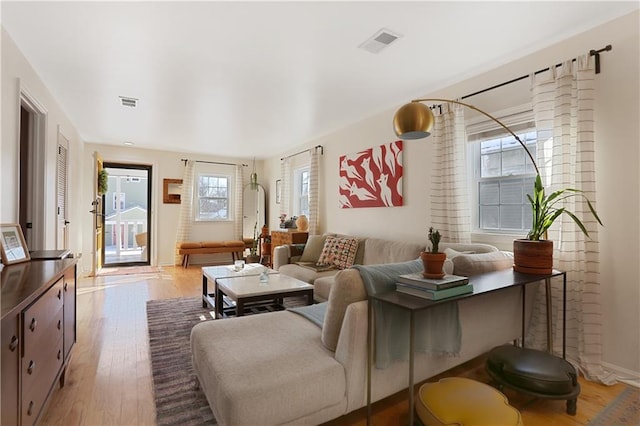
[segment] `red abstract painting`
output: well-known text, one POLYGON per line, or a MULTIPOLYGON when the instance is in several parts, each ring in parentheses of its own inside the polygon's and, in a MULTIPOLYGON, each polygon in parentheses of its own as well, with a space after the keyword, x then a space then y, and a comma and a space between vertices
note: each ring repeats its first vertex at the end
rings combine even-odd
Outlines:
POLYGON ((356 153, 341 156, 339 160, 339 207, 346 208, 380 207, 403 206, 402 189, 402 177, 403 173, 402 160, 403 142, 399 140, 375 147, 356 153))

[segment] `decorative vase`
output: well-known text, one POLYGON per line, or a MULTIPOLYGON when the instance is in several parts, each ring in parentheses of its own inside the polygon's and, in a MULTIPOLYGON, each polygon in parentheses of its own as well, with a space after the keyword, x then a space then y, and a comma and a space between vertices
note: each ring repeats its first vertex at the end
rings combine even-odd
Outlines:
POLYGON ((423 276, 426 278, 439 279, 443 278, 446 275, 443 271, 443 266, 446 259, 446 253, 441 253, 421 252, 420 256, 422 260, 424 268, 423 276))
POLYGON ((272 243, 270 242, 266 242, 266 241, 262 243, 261 248, 261 253, 263 256, 270 255, 271 251, 272 243))
POLYGON ((296 220, 296 226, 298 231, 302 232, 306 232, 308 231, 309 223, 307 218, 306 215, 300 215, 296 220))
POLYGON ((514 241, 513 249, 514 255, 514 271, 529 274, 548 274, 552 273, 553 267, 553 240, 543 240, 535 241, 524 239, 518 239, 514 241))

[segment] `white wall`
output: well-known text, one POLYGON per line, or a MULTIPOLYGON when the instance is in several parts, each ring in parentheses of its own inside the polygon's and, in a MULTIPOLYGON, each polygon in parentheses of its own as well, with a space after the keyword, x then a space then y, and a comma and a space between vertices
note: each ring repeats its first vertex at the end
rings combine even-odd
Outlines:
POLYGON ((83 152, 83 146, 75 127, 69 119, 5 30, 1 28, 2 92, 1 109, 2 125, 0 147, 1 154, 0 177, 0 223, 17 223, 19 219, 19 130, 20 90, 25 89, 47 110, 45 137, 45 199, 44 206, 45 212, 44 249, 55 249, 56 243, 56 150, 58 138, 58 127, 69 142, 68 160, 69 178, 69 211, 70 249, 76 254, 81 251, 81 234, 82 210, 78 208, 80 204, 80 183, 82 179, 80 164, 83 152))
MULTIPOLYGON (((519 60, 433 93, 415 93, 415 97, 434 97, 457 98, 547 67, 612 43, 613 50, 601 55, 602 73, 596 76, 597 101, 596 105, 597 209, 605 225, 600 231, 603 332, 603 349, 605 365, 627 375, 640 376, 640 269, 638 258, 640 251, 640 219, 639 124, 639 13, 635 12, 519 60)), ((321 230, 357 235, 425 242, 430 220, 429 215, 430 146, 428 140, 406 142, 404 146, 404 206, 392 208, 338 209, 338 156, 396 140, 391 124, 395 108, 305 144, 292 152, 322 144, 325 154, 321 164, 322 176, 322 219, 321 230)), ((489 112, 530 102, 529 82, 526 80, 465 100, 489 112)), ((285 152, 267 161, 268 181, 273 183, 280 175, 280 157, 291 153, 285 152)), ((510 249, 513 237, 493 237, 483 240, 510 249)), ((276 226, 277 214, 271 214, 270 227, 276 226)), ((271 197, 269 206, 277 212, 279 207, 271 197)))

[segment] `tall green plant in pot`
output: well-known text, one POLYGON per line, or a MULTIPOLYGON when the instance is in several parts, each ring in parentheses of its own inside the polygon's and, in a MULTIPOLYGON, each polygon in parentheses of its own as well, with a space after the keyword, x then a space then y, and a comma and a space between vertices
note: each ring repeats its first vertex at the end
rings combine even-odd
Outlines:
POLYGON ((588 231, 580 219, 572 212, 562 206, 562 202, 572 197, 582 197, 586 202, 589 209, 600 225, 603 225, 591 202, 581 190, 568 188, 556 191, 547 196, 544 189, 539 173, 535 179, 533 195, 526 194, 532 209, 532 227, 526 239, 519 239, 514 241, 514 270, 518 272, 536 274, 547 274, 552 272, 553 266, 553 241, 546 239, 547 231, 562 214, 568 215, 585 235, 590 238, 588 231))
POLYGON ((431 246, 428 251, 421 252, 421 257, 424 268, 423 277, 428 278, 439 279, 444 277, 443 267, 447 254, 439 252, 439 244, 441 237, 439 230, 434 230, 434 228, 430 226, 428 233, 428 238, 431 244, 431 246))

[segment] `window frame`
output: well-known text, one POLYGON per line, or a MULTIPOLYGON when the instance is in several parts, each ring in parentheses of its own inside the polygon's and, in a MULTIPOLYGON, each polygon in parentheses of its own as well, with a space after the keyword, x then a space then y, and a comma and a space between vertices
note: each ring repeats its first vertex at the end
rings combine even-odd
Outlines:
POLYGON ((195 181, 193 199, 194 222, 227 222, 233 220, 233 214, 232 210, 233 204, 233 177, 229 174, 204 170, 195 172, 195 181), (227 183, 226 189, 227 187, 226 197, 200 197, 200 178, 205 177, 221 179, 226 179, 227 183), (202 214, 200 210, 200 203, 201 199, 211 199, 218 200, 222 199, 226 200, 227 208, 226 207, 227 215, 223 218, 212 218, 202 217, 202 214))
POLYGON ((293 169, 292 178, 293 178, 292 193, 292 198, 293 204, 292 209, 293 213, 292 216, 299 216, 303 214, 309 217, 309 187, 310 169, 310 165, 306 165, 300 166, 293 169), (302 199, 306 197, 307 211, 302 211, 302 199), (303 193, 304 189, 303 176, 306 172, 307 177, 306 180, 306 195, 303 193))
MULTIPOLYGON (((468 184, 471 210, 472 214, 472 232, 477 235, 498 235, 520 237, 529 231, 530 224, 523 220, 522 229, 502 228, 500 222, 498 228, 481 228, 480 186, 482 182, 505 182, 523 179, 523 200, 521 205, 525 207, 529 205, 525 194, 532 192, 532 188, 527 187, 527 182, 533 182, 535 175, 535 170, 531 169, 531 173, 481 178, 481 142, 511 135, 495 121, 481 117, 473 121, 468 122, 466 127, 468 144, 467 151, 468 164, 470 172, 468 176, 468 184)), ((536 130, 533 111, 530 105, 523 105, 497 112, 492 114, 519 136, 536 130)), ((503 204, 497 202, 498 209, 503 204)), ((499 152, 509 151, 501 148, 499 152)), ((525 156, 525 161, 531 162, 525 156)))

